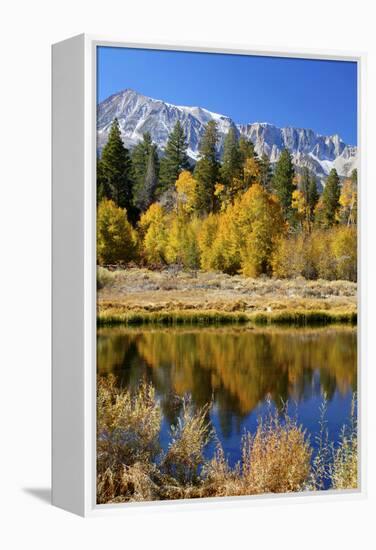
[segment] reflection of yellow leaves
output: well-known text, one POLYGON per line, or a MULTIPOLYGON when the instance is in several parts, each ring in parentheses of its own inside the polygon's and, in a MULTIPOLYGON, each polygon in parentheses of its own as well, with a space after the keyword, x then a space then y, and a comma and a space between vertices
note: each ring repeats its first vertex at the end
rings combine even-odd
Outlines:
POLYGON ((336 387, 343 395, 356 386, 356 329, 338 329, 288 331, 263 331, 244 329, 229 329, 225 331, 196 329, 184 330, 145 330, 141 333, 129 330, 120 331, 118 337, 98 338, 98 365, 108 365, 111 360, 113 365, 126 364, 126 352, 136 346, 140 364, 146 364, 156 371, 153 377, 158 390, 167 395, 172 391, 182 396, 187 393, 193 393, 193 399, 200 403, 210 402, 214 388, 220 397, 218 406, 231 396, 232 406, 238 414, 248 414, 269 394, 272 399, 286 399, 293 397, 298 400, 303 395, 305 386, 315 370, 319 369, 324 390, 330 396, 336 387))

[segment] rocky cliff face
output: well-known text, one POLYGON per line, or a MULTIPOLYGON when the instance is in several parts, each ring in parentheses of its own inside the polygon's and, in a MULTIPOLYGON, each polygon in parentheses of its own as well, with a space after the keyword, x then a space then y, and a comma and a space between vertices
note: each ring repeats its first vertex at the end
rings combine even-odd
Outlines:
POLYGON ((230 127, 234 127, 239 135, 244 135, 254 143, 256 152, 260 155, 266 153, 272 163, 276 162, 283 148, 288 148, 292 153, 294 162, 298 169, 307 165, 322 183, 332 168, 336 168, 340 176, 348 176, 357 164, 357 148, 345 144, 338 135, 324 136, 316 134, 313 130, 287 127, 280 128, 268 123, 235 124, 228 116, 212 112, 200 107, 176 106, 160 100, 150 98, 128 88, 108 98, 98 105, 97 128, 98 149, 101 150, 107 140, 110 127, 114 118, 118 118, 124 144, 130 149, 141 140, 144 132, 149 132, 162 154, 169 135, 178 119, 182 123, 188 143, 188 153, 193 161, 197 160, 199 143, 208 120, 217 121, 219 135, 218 154, 222 154, 224 138, 230 127))

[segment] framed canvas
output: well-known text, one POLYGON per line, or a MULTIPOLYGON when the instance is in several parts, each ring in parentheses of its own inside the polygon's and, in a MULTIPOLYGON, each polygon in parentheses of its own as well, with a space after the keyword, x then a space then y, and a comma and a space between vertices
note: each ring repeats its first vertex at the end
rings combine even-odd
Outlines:
POLYGON ((54 505, 81 515, 106 514, 147 506, 180 506, 257 505, 262 500, 359 498, 365 494, 365 333, 365 260, 361 236, 365 229, 364 102, 364 54, 257 49, 208 44, 134 44, 81 35, 52 46, 53 313, 52 492, 54 505))

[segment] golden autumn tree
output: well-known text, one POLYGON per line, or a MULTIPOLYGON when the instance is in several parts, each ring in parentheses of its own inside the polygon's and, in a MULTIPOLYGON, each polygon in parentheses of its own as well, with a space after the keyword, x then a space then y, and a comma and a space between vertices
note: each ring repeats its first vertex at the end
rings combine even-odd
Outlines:
POLYGON ((292 192, 292 207, 295 212, 295 217, 303 231, 306 227, 308 214, 308 204, 306 198, 301 190, 297 189, 292 192))
POLYGON ((357 177, 355 169, 350 178, 345 179, 343 183, 339 200, 340 206, 340 219, 349 226, 357 223, 357 177))
POLYGON ((142 236, 142 242, 143 252, 147 261, 150 263, 156 263, 158 264, 166 261, 166 249, 168 238, 168 223, 167 216, 162 206, 158 203, 153 203, 141 217, 139 224, 140 232, 142 236))
POLYGON ((169 227, 166 248, 166 252, 165 256, 168 263, 176 263, 190 269, 195 269, 199 267, 200 263, 200 254, 198 242, 198 234, 201 221, 196 217, 190 218, 184 214, 175 213, 169 217, 169 227))
POLYGON ((197 202, 197 181, 189 171, 183 171, 179 176, 175 184, 175 186, 177 193, 177 206, 178 212, 180 211, 185 214, 192 214, 196 208, 197 202))
POLYGON ((206 271, 212 269, 212 251, 213 243, 216 237, 218 231, 219 219, 219 215, 211 213, 205 218, 203 220, 199 229, 197 239, 198 237, 198 244, 200 255, 200 264, 202 269, 206 271))
POLYGON ((336 271, 335 276, 339 279, 343 279, 353 281, 357 281, 357 231, 355 226, 341 226, 332 231, 331 248, 332 254, 335 259, 336 265, 336 271))
POLYGON ((168 263, 176 263, 188 268, 197 268, 199 265, 199 252, 197 240, 197 236, 199 221, 195 214, 197 206, 197 181, 189 171, 183 171, 175 183, 176 193, 177 191, 176 211, 169 216, 168 221, 169 223, 166 250, 166 259, 168 263))
POLYGON ((226 195, 225 199, 227 204, 231 202, 231 203, 254 184, 261 184, 261 174, 260 165, 255 155, 244 159, 244 163, 241 171, 239 175, 232 178, 230 185, 226 189, 226 195))
POLYGON ((239 229, 241 268, 242 273, 247 276, 256 277, 263 273, 271 274, 271 258, 278 239, 284 233, 286 228, 280 203, 274 195, 270 195, 260 184, 254 184, 241 198, 236 209, 237 222, 239 229))
POLYGON ((136 234, 127 219, 127 214, 126 210, 119 207, 112 200, 104 199, 99 204, 97 214, 97 253, 98 263, 102 265, 125 263, 135 258, 137 242, 136 234))
POLYGON ((278 237, 285 229, 281 208, 276 198, 263 189, 260 184, 254 184, 242 195, 236 199, 233 205, 229 205, 224 211, 204 221, 201 230, 199 241, 201 253, 201 264, 204 269, 212 269, 219 270, 232 274, 240 271, 247 276, 255 277, 263 273, 271 273, 271 256, 278 237))

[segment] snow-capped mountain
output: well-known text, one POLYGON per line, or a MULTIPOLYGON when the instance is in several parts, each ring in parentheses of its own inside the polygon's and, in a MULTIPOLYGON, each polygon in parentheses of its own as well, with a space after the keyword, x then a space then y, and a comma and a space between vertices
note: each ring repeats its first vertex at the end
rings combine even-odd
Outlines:
POLYGON ((182 123, 188 144, 188 154, 193 160, 197 160, 199 143, 208 120, 216 120, 219 136, 218 152, 221 154, 225 137, 230 127, 234 127, 238 134, 248 137, 255 145, 255 149, 258 154, 267 154, 272 163, 276 162, 283 148, 288 148, 291 152, 297 168, 308 166, 317 176, 321 182, 334 167, 340 176, 348 176, 357 164, 357 148, 344 143, 338 135, 322 136, 309 129, 291 128, 280 128, 268 123, 237 124, 228 116, 212 112, 200 107, 176 106, 160 100, 150 98, 130 89, 127 89, 109 97, 98 105, 97 120, 97 143, 100 151, 108 139, 109 130, 114 117, 118 119, 125 146, 131 148, 141 140, 143 133, 150 132, 152 138, 162 153, 169 135, 178 119, 182 123))

